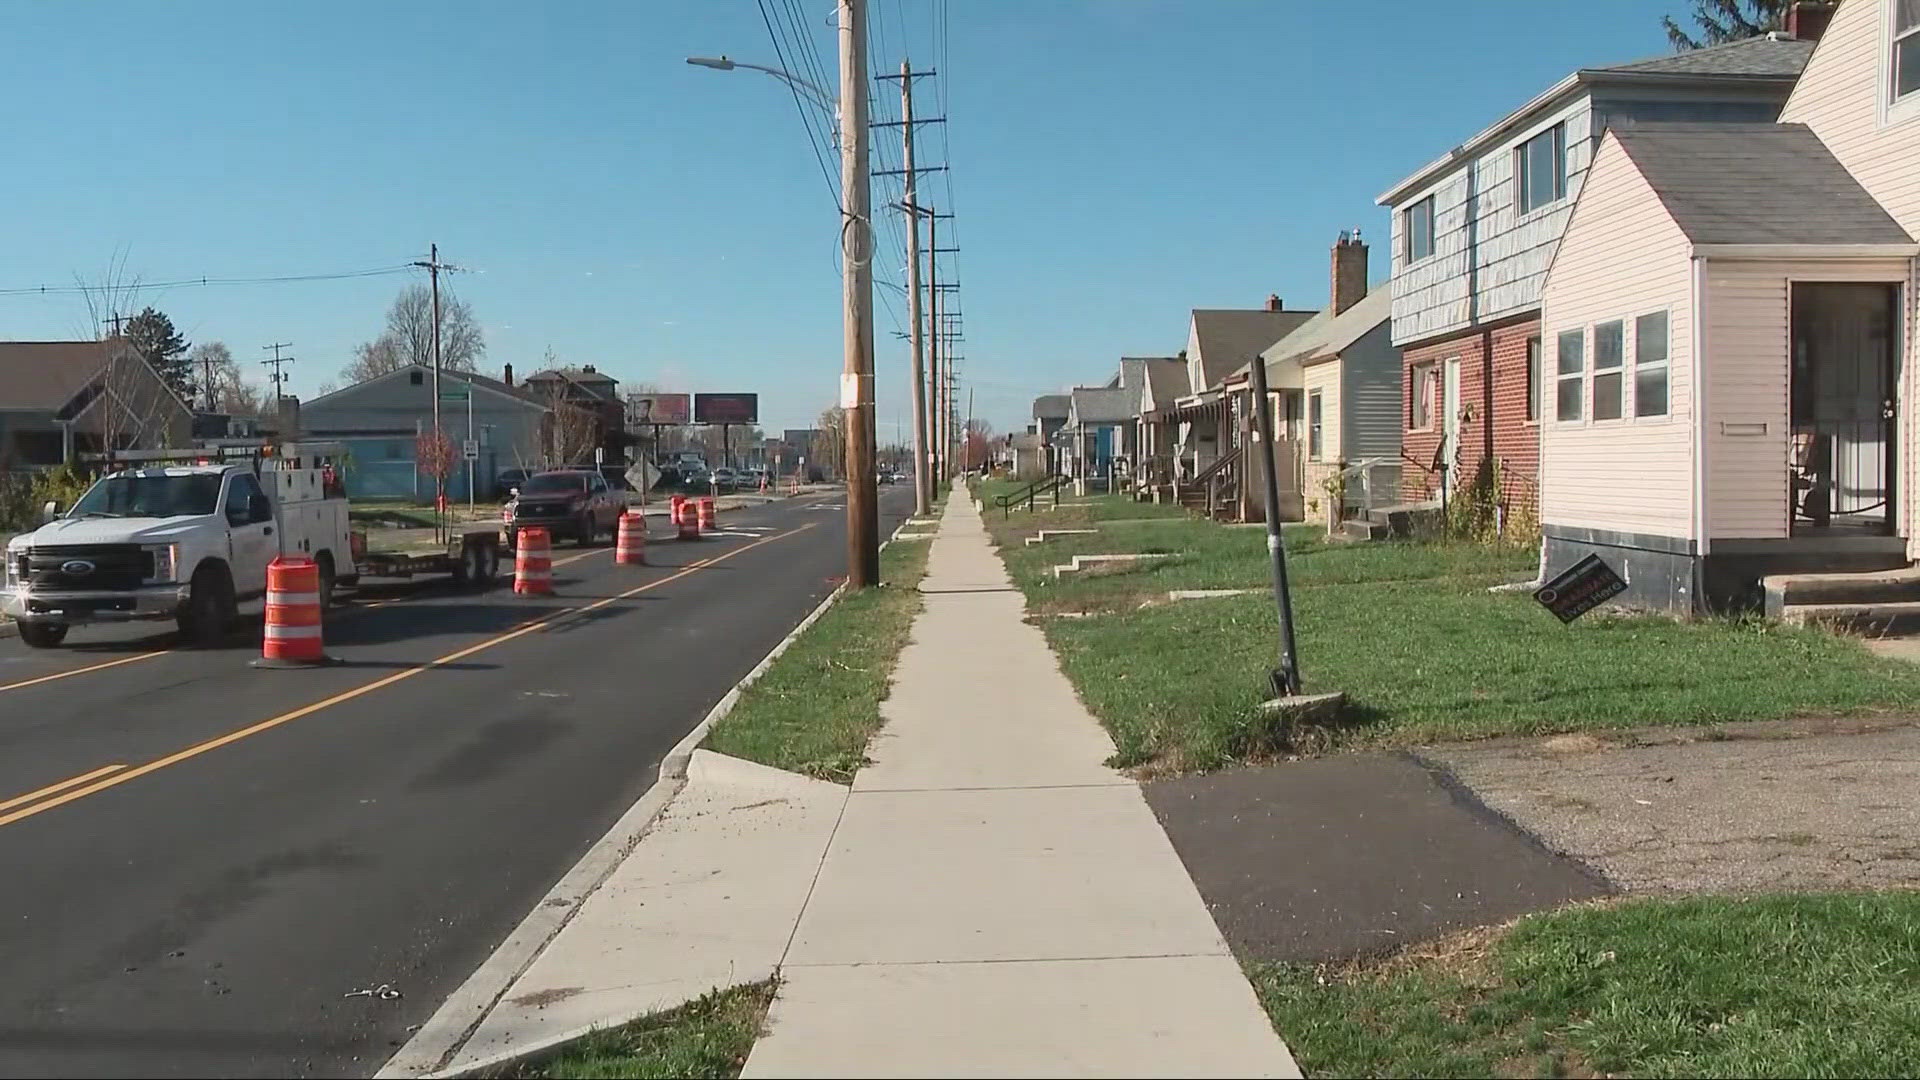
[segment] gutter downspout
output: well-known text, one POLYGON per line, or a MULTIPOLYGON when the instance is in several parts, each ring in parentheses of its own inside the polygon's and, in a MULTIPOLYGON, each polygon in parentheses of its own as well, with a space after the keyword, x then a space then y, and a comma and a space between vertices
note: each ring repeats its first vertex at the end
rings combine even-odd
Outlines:
POLYGON ((1690 413, 1693 430, 1691 451, 1693 491, 1691 502, 1691 527, 1695 543, 1692 605, 1695 611, 1704 611, 1707 598, 1704 589, 1705 559, 1710 548, 1707 482, 1707 426, 1705 409, 1709 331, 1707 260, 1695 254, 1692 258, 1690 286, 1692 368, 1690 390, 1690 413))

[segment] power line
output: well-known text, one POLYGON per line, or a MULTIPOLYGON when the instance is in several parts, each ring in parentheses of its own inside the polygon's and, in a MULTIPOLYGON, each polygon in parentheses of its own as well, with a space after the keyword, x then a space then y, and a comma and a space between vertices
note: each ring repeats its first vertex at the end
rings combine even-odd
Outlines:
MULTIPOLYGON (((790 82, 786 82, 824 180, 827 184, 835 205, 840 206, 838 186, 835 176, 828 166, 813 125, 811 116, 801 98, 798 88, 790 82)), ((755 0, 759 9, 773 45, 779 66, 784 70, 790 70, 780 33, 776 31, 765 0, 755 0)))
MULTIPOLYGON (((206 277, 156 282, 134 282, 129 284, 142 290, 190 287, 295 283, 385 276, 410 272, 411 266, 403 265, 339 273, 290 275, 248 278, 232 277, 224 278, 206 277)), ((0 296, 51 295, 102 292, 106 286, 77 283, 70 285, 48 286, 0 289, 0 296)))

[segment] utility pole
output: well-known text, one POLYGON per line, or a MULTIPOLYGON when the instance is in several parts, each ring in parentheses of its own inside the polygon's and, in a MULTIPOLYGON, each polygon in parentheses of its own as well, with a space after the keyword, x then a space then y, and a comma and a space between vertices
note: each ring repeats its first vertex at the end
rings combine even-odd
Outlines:
POLYGON ((210 353, 203 356, 202 364, 203 386, 205 391, 207 411, 211 413, 217 411, 217 399, 215 391, 213 374, 214 362, 210 353))
MULTIPOLYGON (((447 442, 441 419, 440 385, 441 359, 441 307, 438 278, 442 271, 456 269, 449 265, 440 263, 437 256, 437 242, 430 245, 429 260, 414 261, 411 265, 429 270, 431 286, 431 348, 432 376, 431 383, 434 448, 436 455, 444 455, 447 442)), ((436 480, 436 514, 442 514, 445 503, 445 475, 437 475, 436 480)), ((471 384, 467 392, 471 400, 471 384)))
POLYGON ((271 350, 274 354, 272 359, 262 361, 262 366, 268 366, 273 369, 269 380, 274 389, 274 407, 277 413, 279 407, 279 400, 284 394, 284 384, 288 376, 281 372, 282 365, 293 363, 296 358, 281 355, 281 350, 290 347, 290 343, 274 343, 274 344, 262 346, 262 350, 271 350))
POLYGON ((938 315, 939 293, 937 222, 941 215, 929 207, 928 216, 928 303, 927 322, 931 363, 931 395, 927 404, 930 444, 929 465, 932 486, 937 490, 945 475, 942 466, 946 456, 941 409, 943 383, 938 315))
POLYGON ((933 74, 929 72, 914 73, 908 61, 903 60, 898 78, 901 84, 904 173, 904 209, 908 217, 908 299, 912 355, 912 394, 914 414, 913 443, 916 514, 924 517, 931 512, 931 493, 934 481, 929 456, 925 357, 921 318, 919 227, 919 209, 916 197, 916 175, 914 142, 915 124, 912 103, 913 78, 933 74))
POLYGON ((109 318, 102 320, 102 323, 111 324, 113 329, 110 337, 116 337, 123 336, 123 326, 130 318, 113 313, 109 318))
MULTIPOLYGON (((974 394, 973 387, 968 388, 966 421, 963 429, 963 443, 971 437, 973 426, 973 416, 974 394)), ((966 465, 971 466, 969 450, 963 458, 966 465)), ((983 452, 985 450, 983 438, 983 452)))
POLYGON ((843 320, 844 354, 841 398, 845 416, 848 495, 848 589, 857 591, 879 583, 877 492, 873 447, 872 229, 870 195, 866 0, 838 0, 842 206, 843 320))

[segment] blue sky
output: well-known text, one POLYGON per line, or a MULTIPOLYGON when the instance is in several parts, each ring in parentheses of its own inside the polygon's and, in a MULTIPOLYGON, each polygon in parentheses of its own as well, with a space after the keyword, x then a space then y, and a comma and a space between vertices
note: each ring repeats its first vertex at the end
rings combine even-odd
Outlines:
MULTIPOLYGON (((444 258, 475 270, 451 282, 486 325, 489 369, 536 367, 544 351, 666 389, 760 392, 766 427, 800 426, 836 399, 841 352, 835 209, 790 98, 767 76, 687 67, 690 53, 774 63, 774 49, 755 0, 628 0, 617 2, 54 3, 5 2, 9 146, 0 186, 7 242, 0 245, 0 289, 98 280, 118 254, 145 281, 322 273, 399 265, 439 242, 444 258)), ((953 172, 921 195, 956 209, 967 374, 981 414, 1003 431, 1023 424, 1033 394, 1107 378, 1119 356, 1177 352, 1191 307, 1255 306, 1271 291, 1300 308, 1325 303, 1328 247, 1340 229, 1362 226, 1385 273, 1383 189, 1575 69, 1666 52, 1658 18, 1684 0, 1481 0, 1444 6, 1423 0, 877 0, 876 67, 939 64, 943 88, 921 82, 921 113, 944 91, 953 172), (946 55, 932 55, 944 6, 946 55)), ((372 338, 404 277, 148 291, 193 341, 224 340, 245 360, 273 341, 293 342, 292 387, 304 396, 336 375, 355 343, 372 338)), ((906 420, 907 348, 889 333, 904 320, 904 298, 879 289, 878 414, 883 442, 906 420)), ((85 332, 79 296, 0 296, 0 337, 63 338, 85 332)), ((834 62, 829 0, 800 0, 830 75, 834 62)), ((939 128, 924 129, 922 160, 940 160, 939 128)))

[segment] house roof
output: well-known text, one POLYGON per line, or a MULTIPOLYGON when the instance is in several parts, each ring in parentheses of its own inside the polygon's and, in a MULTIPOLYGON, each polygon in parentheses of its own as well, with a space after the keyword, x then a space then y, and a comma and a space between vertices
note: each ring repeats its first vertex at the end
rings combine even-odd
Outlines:
POLYGON ((1783 36, 1755 37, 1598 69, 1603 72, 1795 78, 1801 73, 1817 42, 1783 36))
POLYGON ((1055 419, 1065 420, 1071 413, 1071 398, 1069 394, 1052 394, 1036 397, 1033 406, 1033 415, 1036 420, 1055 419))
POLYGON ((111 340, 93 341, 0 342, 0 409, 57 411, 68 403, 98 375, 110 356, 115 343, 111 340))
POLYGON ((1912 238, 1860 184, 1805 124, 1735 124, 1671 123, 1616 129, 1610 132, 1659 197, 1672 218, 1695 244, 1859 244, 1912 243, 1912 238))
POLYGON ((597 396, 610 397, 606 388, 618 384, 616 379, 596 369, 578 367, 547 368, 526 376, 523 382, 563 380, 597 396))
POLYGON ((1077 424, 1117 423, 1133 419, 1137 414, 1137 393, 1122 387, 1091 388, 1077 387, 1071 391, 1071 406, 1070 423, 1077 424))
POLYGON ((1376 205, 1391 206, 1469 160, 1539 116, 1570 101, 1584 87, 1658 84, 1700 87, 1779 86, 1783 95, 1791 90, 1812 51, 1814 42, 1768 36, 1612 66, 1577 70, 1487 128, 1405 178, 1376 198, 1376 205))
POLYGON ((1330 308, 1261 354, 1270 364, 1289 361, 1304 363, 1337 355, 1391 317, 1391 289, 1383 284, 1370 289, 1368 294, 1335 317, 1327 318, 1330 308))
POLYGON ((1186 362, 1178 357, 1164 358, 1148 358, 1144 360, 1146 380, 1141 396, 1142 411, 1154 411, 1171 406, 1175 401, 1189 392, 1189 379, 1186 362))
MULTIPOLYGON (((442 380, 463 381, 536 407, 545 408, 547 403, 536 395, 519 386, 514 386, 475 372, 443 368, 439 374, 442 380)), ((342 388, 304 403, 302 407, 309 410, 330 402, 337 397, 348 394, 378 382, 395 378, 412 371, 431 372, 425 364, 407 364, 393 370, 342 388)))
POLYGON ((1193 309, 1192 321, 1205 387, 1216 386, 1232 372, 1318 314, 1312 311, 1274 311, 1262 309, 1193 309))

